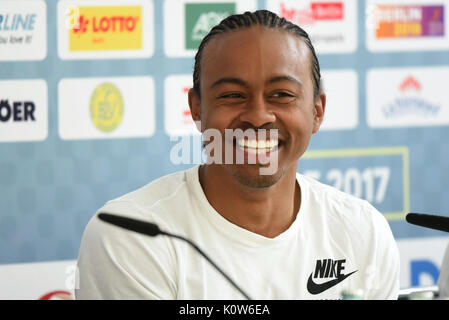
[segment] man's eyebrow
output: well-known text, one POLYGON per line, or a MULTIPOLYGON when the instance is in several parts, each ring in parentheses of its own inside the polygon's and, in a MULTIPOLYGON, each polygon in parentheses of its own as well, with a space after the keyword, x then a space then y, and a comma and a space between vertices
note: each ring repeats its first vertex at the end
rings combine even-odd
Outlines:
POLYGON ((288 81, 293 82, 300 86, 302 89, 303 87, 303 85, 301 81, 291 76, 285 75, 281 75, 283 76, 276 76, 271 78, 266 82, 269 83, 273 83, 283 81, 288 81))
MULTIPOLYGON (((248 87, 248 83, 243 80, 239 78, 231 77, 224 77, 215 81, 215 82, 209 87, 212 88, 219 85, 223 83, 230 83, 248 87)), ((283 76, 276 76, 271 78, 266 82, 272 84, 273 83, 283 81, 288 81, 293 82, 300 86, 303 89, 303 85, 301 81, 291 76, 285 75, 281 75, 283 76)))
POLYGON ((225 77, 217 80, 209 87, 212 88, 219 85, 223 83, 230 83, 239 85, 247 87, 249 85, 243 80, 238 78, 232 77, 225 77))

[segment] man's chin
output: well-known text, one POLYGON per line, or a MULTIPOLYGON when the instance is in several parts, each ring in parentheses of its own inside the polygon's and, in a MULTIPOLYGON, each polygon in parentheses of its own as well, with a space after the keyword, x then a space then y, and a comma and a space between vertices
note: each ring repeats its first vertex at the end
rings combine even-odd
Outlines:
POLYGON ((236 164, 232 165, 227 165, 229 171, 230 170, 233 177, 241 184, 247 187, 252 188, 267 188, 272 186, 278 182, 282 177, 284 173, 283 170, 278 170, 271 174, 261 174, 261 170, 266 166, 247 164, 236 164))

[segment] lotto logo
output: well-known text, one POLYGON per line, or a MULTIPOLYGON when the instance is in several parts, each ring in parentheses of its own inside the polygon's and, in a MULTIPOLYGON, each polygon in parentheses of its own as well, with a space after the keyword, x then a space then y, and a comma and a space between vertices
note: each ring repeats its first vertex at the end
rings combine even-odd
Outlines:
POLYGON ((61 0, 58 4, 58 53, 62 59, 91 59, 148 57, 152 54, 154 45, 153 36, 153 1, 135 0, 121 1, 113 0, 104 5, 100 2, 91 0, 80 0, 75 3, 67 0, 61 0))
MULTIPOLYGON (((105 16, 97 19, 95 16, 92 19, 92 32, 97 33, 101 32, 104 33, 111 32, 127 32, 129 33, 134 31, 140 18, 139 16, 122 16, 112 16, 111 17, 105 16)), ((81 15, 77 23, 77 26, 72 29, 74 34, 78 34, 79 33, 83 34, 88 31, 88 27, 90 20, 83 15, 81 15)), ((140 13, 140 7, 138 7, 139 11, 140 13)))
POLYGON ((98 50, 117 50, 142 49, 142 10, 140 6, 115 6, 111 7, 105 6, 92 7, 79 7, 80 16, 78 21, 78 25, 69 31, 69 48, 71 51, 98 50))

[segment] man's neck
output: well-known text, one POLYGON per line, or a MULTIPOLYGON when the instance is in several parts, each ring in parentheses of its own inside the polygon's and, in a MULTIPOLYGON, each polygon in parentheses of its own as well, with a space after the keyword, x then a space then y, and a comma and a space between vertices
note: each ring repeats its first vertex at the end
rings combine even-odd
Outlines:
POLYGON ((250 231, 270 238, 274 238, 286 230, 294 221, 299 210, 301 199, 301 194, 299 186, 296 181, 296 167, 289 168, 277 182, 270 187, 262 188, 254 188, 243 185, 221 167, 208 165, 202 165, 199 172, 200 182, 207 199, 214 209, 227 220, 237 225, 250 231))

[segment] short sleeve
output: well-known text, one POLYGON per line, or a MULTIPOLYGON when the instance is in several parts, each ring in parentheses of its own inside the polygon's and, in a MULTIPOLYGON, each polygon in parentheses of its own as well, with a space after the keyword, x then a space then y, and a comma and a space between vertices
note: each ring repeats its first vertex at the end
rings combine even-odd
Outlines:
POLYGON ((368 293, 366 298, 372 300, 398 300, 400 283, 400 256, 398 247, 386 218, 379 212, 375 208, 370 206, 370 210, 372 215, 372 223, 374 239, 373 247, 374 253, 373 259, 373 264, 369 266, 367 271, 368 277, 367 285, 368 293))
POLYGON ((176 299, 176 278, 175 257, 169 239, 163 236, 149 237, 105 223, 94 216, 87 225, 83 235, 77 262, 78 270, 77 288, 75 290, 75 299, 87 299, 91 300, 98 299, 162 299, 167 300, 176 299))

